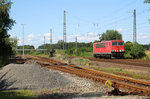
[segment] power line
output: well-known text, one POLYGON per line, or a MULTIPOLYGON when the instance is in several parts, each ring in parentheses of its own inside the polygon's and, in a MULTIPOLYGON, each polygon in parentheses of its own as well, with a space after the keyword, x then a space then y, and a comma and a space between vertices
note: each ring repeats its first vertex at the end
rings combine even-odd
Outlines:
MULTIPOLYGON (((114 24, 118 24, 116 23, 121 22, 127 20, 132 17, 132 15, 130 16, 121 18, 115 21, 108 24, 102 26, 108 26, 114 24)), ((145 10, 144 10, 136 14, 136 16, 140 15, 148 11, 148 9, 147 9, 145 10)))
POLYGON ((137 16, 142 15, 144 13, 149 11, 149 9, 147 9, 142 11, 138 13, 137 12, 137 16))
MULTIPOLYGON (((108 20, 106 21, 116 19, 120 18, 120 16, 114 17, 110 19, 105 19, 108 17, 112 16, 113 13, 117 14, 118 13, 122 12, 123 10, 124 9, 125 9, 134 4, 136 4, 134 3, 138 1, 139 0, 136 0, 132 1, 128 3, 124 6, 120 8, 119 8, 116 10, 115 10, 110 13, 108 13, 108 15, 102 17, 101 19, 103 19, 103 21, 106 20, 108 20)), ((99 20, 98 18, 97 20, 99 20)))
MULTIPOLYGON (((116 17, 110 20, 112 20, 114 21, 112 22, 110 21, 110 23, 105 25, 113 24, 118 22, 127 20, 129 18, 133 16, 128 16, 130 17, 119 17, 119 20, 117 16, 117 18, 116 17), (117 19, 118 20, 115 20, 113 19, 117 19)), ((87 23, 94 24, 98 24, 98 25, 102 23, 88 21, 84 19, 82 19, 76 16, 74 16, 69 13, 67 13, 77 19, 87 23)), ((142 11, 138 13, 137 12, 137 16, 142 14, 148 11, 148 9, 142 11)), ((135 1, 136 1, 137 0, 135 0, 135 1)))

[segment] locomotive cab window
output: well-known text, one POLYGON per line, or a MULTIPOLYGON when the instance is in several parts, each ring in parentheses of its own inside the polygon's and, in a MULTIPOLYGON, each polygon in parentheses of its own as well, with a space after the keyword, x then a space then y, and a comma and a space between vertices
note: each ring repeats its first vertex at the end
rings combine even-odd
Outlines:
POLYGON ((123 42, 112 42, 112 45, 115 46, 122 46, 123 44, 123 42))
POLYGON ((113 47, 114 46, 117 46, 118 44, 118 42, 112 42, 113 47))
POLYGON ((96 48, 101 48, 105 47, 105 43, 99 43, 101 44, 96 44, 96 48))

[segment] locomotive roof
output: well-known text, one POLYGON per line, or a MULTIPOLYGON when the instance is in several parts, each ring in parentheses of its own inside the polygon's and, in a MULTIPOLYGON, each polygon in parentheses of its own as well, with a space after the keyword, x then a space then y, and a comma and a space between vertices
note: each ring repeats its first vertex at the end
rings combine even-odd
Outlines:
POLYGON ((113 41, 118 41, 116 42, 121 41, 125 42, 122 40, 110 40, 106 41, 99 41, 94 43, 106 42, 113 41))

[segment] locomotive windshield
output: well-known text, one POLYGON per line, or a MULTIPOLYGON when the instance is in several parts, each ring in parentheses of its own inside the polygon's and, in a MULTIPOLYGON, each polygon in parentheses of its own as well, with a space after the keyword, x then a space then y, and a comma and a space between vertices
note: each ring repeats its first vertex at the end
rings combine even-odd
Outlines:
POLYGON ((118 45, 123 45, 123 42, 118 42, 118 45))
POLYGON ((112 42, 112 45, 115 46, 122 46, 123 44, 123 42, 112 42))

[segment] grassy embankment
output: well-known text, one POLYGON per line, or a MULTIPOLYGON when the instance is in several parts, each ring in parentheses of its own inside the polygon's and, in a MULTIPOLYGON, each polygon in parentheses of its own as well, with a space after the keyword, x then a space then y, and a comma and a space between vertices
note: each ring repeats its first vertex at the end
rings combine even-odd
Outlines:
POLYGON ((114 74, 119 75, 130 77, 137 79, 141 79, 150 80, 150 76, 143 74, 136 73, 130 72, 126 70, 119 68, 105 68, 95 67, 91 67, 91 69, 92 69, 105 72, 114 74))
POLYGON ((36 95, 36 93, 31 92, 33 91, 27 90, 11 90, 9 91, 0 91, 0 99, 33 99, 36 95))
MULTIPOLYGON (((56 50, 55 57, 55 58, 62 61, 63 59, 63 61, 68 60, 68 62, 76 65, 86 66, 84 67, 92 69, 105 72, 114 74, 119 75, 127 76, 130 77, 138 79, 141 79, 150 80, 150 77, 144 74, 134 73, 121 68, 107 68, 95 66, 97 65, 91 62, 91 61, 87 59, 81 58, 77 57, 79 58, 71 58, 73 59, 68 58, 68 56, 63 52, 65 51, 59 51, 61 50, 57 51, 56 50)), ((150 51, 145 53, 148 55, 150 55, 150 51)))
POLYGON ((146 60, 150 60, 150 51, 148 50, 146 50, 145 53, 146 53, 146 57, 143 58, 146 60))

